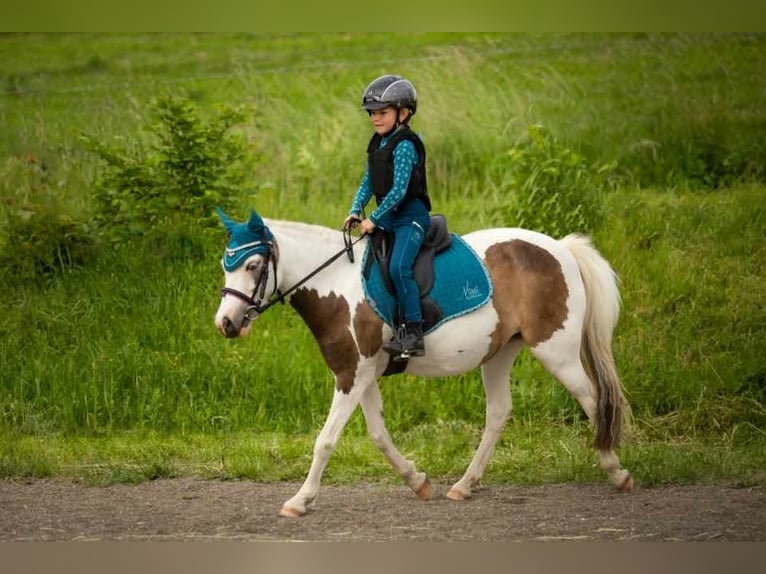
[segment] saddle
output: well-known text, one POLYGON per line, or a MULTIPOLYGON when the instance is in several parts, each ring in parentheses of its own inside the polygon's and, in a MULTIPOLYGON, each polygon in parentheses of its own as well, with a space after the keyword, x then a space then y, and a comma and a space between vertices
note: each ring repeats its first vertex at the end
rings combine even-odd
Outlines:
MULTIPOLYGON (((419 290, 423 319, 423 325, 424 329, 439 322, 443 315, 442 311, 436 303, 428 296, 433 288, 435 279, 434 266, 434 260, 436 255, 449 248, 452 242, 452 237, 448 230, 446 218, 442 215, 437 214, 430 217, 430 223, 423 242, 414 262, 413 269, 414 278, 419 290)), ((371 238, 371 257, 367 258, 363 272, 365 279, 369 279, 373 261, 378 263, 383 282, 388 292, 395 296, 396 292, 390 276, 389 267, 394 238, 394 234, 376 227, 371 238)))

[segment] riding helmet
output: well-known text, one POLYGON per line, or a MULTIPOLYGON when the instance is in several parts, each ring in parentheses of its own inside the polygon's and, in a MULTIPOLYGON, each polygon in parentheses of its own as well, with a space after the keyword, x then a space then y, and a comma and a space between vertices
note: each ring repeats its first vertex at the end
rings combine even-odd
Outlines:
POLYGON ((412 83, 398 75, 385 75, 377 78, 370 83, 363 92, 362 107, 368 111, 376 110, 391 106, 398 109, 403 108, 409 108, 413 116, 415 114, 417 106, 417 93, 412 83))

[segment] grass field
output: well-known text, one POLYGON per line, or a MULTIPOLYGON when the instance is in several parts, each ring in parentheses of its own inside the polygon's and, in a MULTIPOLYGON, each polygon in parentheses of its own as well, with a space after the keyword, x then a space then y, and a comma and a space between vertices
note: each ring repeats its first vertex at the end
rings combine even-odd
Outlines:
MULTIPOLYGON (((413 79, 421 102, 414 124, 429 146, 429 184, 436 211, 446 214, 454 231, 519 224, 519 203, 530 188, 555 199, 532 205, 536 225, 581 232, 562 205, 595 204, 588 230, 620 276, 624 309, 615 339, 615 354, 636 421, 621 455, 640 483, 723 480, 746 484, 766 484, 766 108, 766 35, 595 35, 407 34, 395 36, 371 34, 214 35, 0 35, 0 281, 4 294, 0 328, 0 475, 76 476, 101 483, 181 475, 264 480, 300 479, 308 467, 312 442, 329 406, 333 384, 310 334, 288 307, 262 317, 248 340, 226 341, 213 329, 224 232, 205 226, 212 213, 199 208, 211 193, 243 218, 251 204, 266 216, 340 227, 362 172, 370 124, 357 107, 361 89, 373 77, 391 70, 413 79), (189 190, 162 170, 185 157, 173 143, 161 149, 156 145, 157 98, 181 98, 205 127, 223 104, 240 108, 241 116, 231 130, 242 156, 226 164, 228 179, 211 175, 191 223, 181 218, 189 190), (137 229, 118 239, 104 223, 104 201, 139 199, 125 208, 137 229), (108 165, 87 141, 124 154, 121 195, 114 195, 108 165), (538 146, 529 134, 546 134, 538 146)), ((581 415, 572 398, 524 352, 513 373, 514 415, 489 468, 487 481, 538 482, 601 479, 581 415)), ((387 423, 396 441, 431 474, 459 476, 478 441, 485 409, 478 373, 438 381, 398 376, 383 382, 387 423)), ((329 481, 392 475, 366 436, 360 413, 352 420, 328 469, 329 481)), ((213 145, 198 160, 215 162, 229 157, 213 145)))

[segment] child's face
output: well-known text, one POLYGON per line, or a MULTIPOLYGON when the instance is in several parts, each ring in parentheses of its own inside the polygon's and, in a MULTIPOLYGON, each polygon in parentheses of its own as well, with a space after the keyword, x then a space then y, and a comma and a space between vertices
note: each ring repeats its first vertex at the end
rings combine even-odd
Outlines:
POLYGON ((372 110, 370 113, 370 119, 376 132, 381 135, 383 135, 389 132, 395 127, 397 118, 397 113, 401 114, 400 121, 406 118, 407 110, 397 110, 393 107, 387 107, 379 110, 372 110))

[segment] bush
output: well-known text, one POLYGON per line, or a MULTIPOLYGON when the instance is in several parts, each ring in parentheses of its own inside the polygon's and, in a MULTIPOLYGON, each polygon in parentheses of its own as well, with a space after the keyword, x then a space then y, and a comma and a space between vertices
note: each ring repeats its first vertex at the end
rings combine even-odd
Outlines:
POLYGON ((590 233, 597 229, 603 218, 600 196, 615 168, 614 164, 604 165, 594 170, 583 157, 561 143, 543 126, 536 124, 528 127, 527 134, 510 149, 500 163, 502 174, 499 186, 504 195, 510 196, 509 215, 513 225, 531 229, 559 237, 573 232, 590 233))
POLYGON ((152 112, 157 121, 149 126, 150 144, 143 146, 131 141, 133 146, 104 144, 83 133, 80 141, 107 163, 106 171, 96 182, 97 213, 95 219, 101 237, 112 243, 143 240, 154 245, 159 237, 172 254, 179 247, 186 251, 198 252, 206 229, 219 226, 214 210, 216 205, 230 207, 234 194, 240 194, 248 184, 246 175, 251 169, 252 160, 241 135, 233 129, 247 118, 243 110, 222 106, 212 118, 203 119, 197 107, 185 97, 165 95, 152 101, 152 112), (172 238, 172 245, 168 245, 167 238, 172 238))

